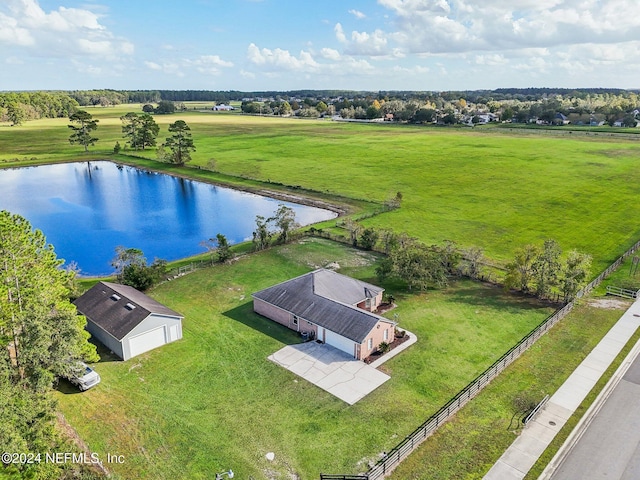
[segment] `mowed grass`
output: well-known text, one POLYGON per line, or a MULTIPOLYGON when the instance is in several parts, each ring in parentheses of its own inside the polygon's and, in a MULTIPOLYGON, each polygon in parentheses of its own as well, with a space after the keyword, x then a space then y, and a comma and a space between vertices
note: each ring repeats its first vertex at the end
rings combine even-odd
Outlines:
MULTIPOLYGON (((594 274, 605 268, 640 236, 640 227, 635 220, 640 213, 637 195, 640 182, 640 143, 636 140, 605 137, 535 135, 495 129, 456 129, 339 123, 326 120, 303 120, 194 112, 193 110, 155 118, 161 127, 160 142, 166 137, 169 123, 183 118, 190 125, 197 148, 191 165, 214 169, 224 174, 239 176, 355 198, 382 201, 400 191, 403 195, 402 208, 364 221, 365 225, 394 228, 432 244, 451 239, 463 247, 479 246, 494 260, 503 263, 511 259, 515 249, 528 243, 540 243, 549 238, 556 239, 564 250, 578 249, 594 256, 594 274)), ((21 127, 0 127, 0 162, 34 157, 41 161, 84 158, 81 147, 68 145, 68 119, 32 121, 21 127)), ((124 145, 119 117, 128 111, 140 111, 139 104, 114 107, 87 109, 100 121, 98 145, 91 148, 91 157, 109 158, 116 140, 124 145)), ((157 157, 154 149, 134 154, 150 159, 157 157)))
MULTIPOLYGON (((477 397, 460 411, 398 466, 390 478, 394 480, 450 480, 455 479, 480 480, 513 442, 521 430, 520 420, 527 412, 525 405, 538 404, 547 394, 552 395, 591 351, 622 315, 626 307, 619 309, 603 308, 602 304, 590 300, 574 308, 572 312, 503 372, 477 397)), ((527 477, 535 480, 558 450, 573 428, 639 337, 637 333, 568 422, 568 426, 561 431, 544 454, 543 459, 527 477)))
POLYGON ((336 260, 342 272, 370 281, 377 257, 322 240, 308 240, 247 257, 230 264, 196 272, 156 288, 151 295, 184 315, 184 339, 126 362, 105 359, 95 367, 104 378, 98 387, 82 394, 57 393, 61 410, 92 450, 104 455, 109 452, 126 456, 126 462, 111 469, 123 478, 211 478, 211 472, 232 468, 239 478, 285 478, 294 473, 303 478, 317 478, 320 472, 366 472, 368 463, 392 447, 550 313, 551 309, 530 300, 506 295, 502 290, 466 281, 456 282, 444 291, 410 294, 397 292, 391 284, 387 286, 401 305, 395 310, 402 326, 418 335, 418 343, 382 366, 392 379, 352 407, 267 360, 267 356, 288 344, 300 341, 294 333, 253 313, 250 293, 336 260), (275 452, 275 462, 265 460, 266 452, 275 452))

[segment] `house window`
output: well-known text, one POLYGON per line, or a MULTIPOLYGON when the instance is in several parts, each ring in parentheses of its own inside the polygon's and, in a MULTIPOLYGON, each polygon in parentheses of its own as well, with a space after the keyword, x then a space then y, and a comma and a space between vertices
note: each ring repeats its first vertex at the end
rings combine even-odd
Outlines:
POLYGON ((374 339, 370 338, 368 340, 368 349, 371 350, 372 350, 373 346, 373 340, 374 339))
POLYGON ((385 342, 388 341, 389 336, 388 333, 388 329, 385 329, 384 331, 383 338, 385 342))
POLYGON ((293 317, 293 323, 294 325, 298 325, 298 318, 295 314, 293 317))

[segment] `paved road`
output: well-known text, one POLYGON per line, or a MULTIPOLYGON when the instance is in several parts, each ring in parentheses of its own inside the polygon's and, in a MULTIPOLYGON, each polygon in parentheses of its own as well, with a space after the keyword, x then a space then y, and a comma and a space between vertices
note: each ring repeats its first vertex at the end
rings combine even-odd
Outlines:
POLYGON ((640 479, 640 355, 633 362, 620 381, 584 430, 579 438, 550 478, 552 480, 636 480, 640 479))

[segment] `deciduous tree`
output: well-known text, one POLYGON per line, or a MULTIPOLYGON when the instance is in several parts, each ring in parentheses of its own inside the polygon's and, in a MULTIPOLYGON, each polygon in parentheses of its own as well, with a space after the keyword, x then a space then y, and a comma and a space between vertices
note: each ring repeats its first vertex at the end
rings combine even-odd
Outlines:
POLYGON ((358 241, 359 246, 367 250, 372 250, 375 246, 378 240, 379 236, 378 232, 372 227, 368 227, 363 230, 358 241))
POLYGON ((560 247, 555 240, 546 240, 534 261, 532 268, 532 274, 535 285, 535 292, 538 297, 548 297, 552 288, 557 285, 561 267, 560 257, 562 252, 560 247))
POLYGON ((392 276, 405 281, 410 289, 416 288, 425 289, 431 286, 446 286, 448 282, 446 266, 449 262, 449 255, 444 247, 432 246, 427 246, 404 235, 403 241, 397 243, 390 253, 388 257, 384 259, 376 270, 376 275, 382 280, 392 276))
POLYGON ((149 266, 142 250, 135 248, 126 248, 122 246, 116 246, 116 255, 110 264, 115 268, 118 281, 122 284, 134 287, 139 290, 145 290, 151 287, 154 283, 158 282, 166 271, 167 262, 165 260, 156 258, 152 264, 149 266))
POLYGON ((299 226, 295 219, 295 211, 291 208, 283 204, 280 204, 274 215, 275 216, 267 221, 273 221, 275 227, 279 230, 278 235, 278 241, 282 243, 287 243, 289 240, 291 231, 299 226))
POLYGON ((271 241, 272 233, 269 228, 269 220, 262 216, 257 214, 256 219, 256 230, 252 233, 253 239, 254 250, 263 250, 269 247, 271 241))
POLYGON ((591 256, 587 254, 581 253, 572 249, 569 253, 564 263, 560 277, 560 288, 565 302, 571 300, 581 288, 585 286, 590 272, 591 264, 591 256))
POLYGON ((514 260, 506 265, 507 273, 505 279, 505 287, 518 289, 524 292, 529 292, 533 276, 533 265, 539 254, 540 250, 536 245, 530 244, 516 250, 514 260))
POLYGON ((214 255, 217 255, 217 262, 223 263, 229 259, 230 259, 232 255, 228 241, 225 235, 218 233, 215 238, 210 238, 200 243, 208 250, 211 255, 211 261, 214 262, 214 255))
POLYGON ((7 117, 13 126, 21 125, 26 119, 26 114, 24 106, 22 104, 15 102, 10 102, 7 106, 7 117))
POLYGON ((154 110, 155 113, 160 114, 170 114, 175 113, 176 109, 174 102, 165 100, 161 100, 158 104, 158 105, 154 110))

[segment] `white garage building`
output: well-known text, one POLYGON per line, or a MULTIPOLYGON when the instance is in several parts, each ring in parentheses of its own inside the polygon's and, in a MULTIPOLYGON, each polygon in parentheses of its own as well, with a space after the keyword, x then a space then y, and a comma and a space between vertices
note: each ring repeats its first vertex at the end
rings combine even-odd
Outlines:
POLYGON ((182 338, 182 322, 183 316, 158 302, 132 287, 108 282, 99 282, 74 302, 79 312, 87 318, 87 330, 98 340, 122 359, 126 360, 166 344, 182 338))

